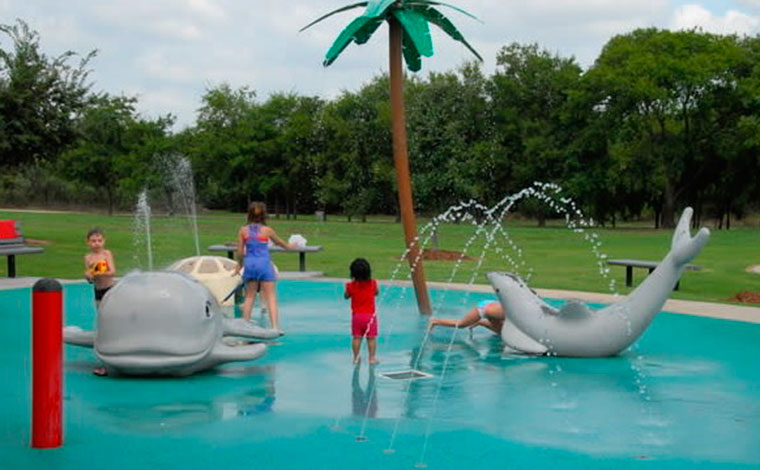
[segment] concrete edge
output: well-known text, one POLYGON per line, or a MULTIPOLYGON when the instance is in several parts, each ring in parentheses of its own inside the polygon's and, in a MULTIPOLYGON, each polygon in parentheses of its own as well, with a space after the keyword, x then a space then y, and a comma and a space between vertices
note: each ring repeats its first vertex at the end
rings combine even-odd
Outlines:
MULTIPOLYGON (((663 307, 663 311, 673 313, 738 321, 760 324, 760 308, 756 307, 672 299, 668 299, 663 307)), ((601 293, 548 289, 535 289, 541 297, 560 299, 570 299, 596 303, 614 303, 623 297, 601 293)), ((322 277, 320 272, 280 272, 280 280, 291 280, 325 282, 349 282, 344 278, 322 277)), ((491 285, 429 282, 429 286, 435 289, 485 293, 493 293, 491 285)), ((24 288, 30 288, 40 278, 36 277, 0 278, 0 290, 24 288)), ((406 287, 412 287, 411 281, 390 281, 378 280, 379 284, 406 287)), ((84 280, 74 280, 58 279, 64 285, 89 284, 84 280)))
MULTIPOLYGON (((668 299, 661 310, 672 313, 715 318, 760 324, 760 307, 755 307, 716 303, 668 299)), ((611 294, 538 288, 534 290, 541 296, 546 298, 579 300, 585 302, 609 304, 621 300, 625 296, 616 296, 611 294)), ((437 289, 485 293, 493 293, 492 286, 483 284, 475 284, 471 285, 454 283, 428 282, 429 287, 437 289)), ((390 285, 406 287, 412 287, 411 281, 385 281, 379 280, 380 285, 390 285)), ((320 281, 347 282, 347 279, 325 277, 311 280, 320 281)))

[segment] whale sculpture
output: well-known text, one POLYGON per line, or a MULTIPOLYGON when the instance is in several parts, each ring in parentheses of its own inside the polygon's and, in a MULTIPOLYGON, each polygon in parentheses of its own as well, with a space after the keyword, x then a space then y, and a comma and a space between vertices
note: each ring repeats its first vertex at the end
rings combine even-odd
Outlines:
POLYGON ((682 214, 674 234, 670 250, 654 271, 625 299, 598 310, 592 310, 582 302, 570 301, 558 309, 547 304, 518 277, 512 274, 491 272, 487 276, 495 291, 504 310, 506 319, 502 329, 502 338, 508 348, 517 352, 532 354, 549 354, 576 357, 599 357, 616 355, 630 345, 643 333, 660 310, 689 262, 699 253, 709 238, 709 229, 703 228, 692 238, 689 231, 692 209, 687 207, 682 214))
POLYGON ((97 331, 86 331, 74 326, 66 326, 63 333, 65 343, 94 348, 96 356, 104 363, 109 374, 142 375, 188 375, 226 362, 256 359, 266 353, 266 345, 260 343, 235 346, 225 343, 224 337, 231 336, 261 340, 277 338, 279 334, 276 330, 257 327, 245 320, 224 318, 213 294, 203 285, 183 273, 167 271, 163 272, 140 272, 127 275, 114 286, 104 297, 97 315, 97 331))

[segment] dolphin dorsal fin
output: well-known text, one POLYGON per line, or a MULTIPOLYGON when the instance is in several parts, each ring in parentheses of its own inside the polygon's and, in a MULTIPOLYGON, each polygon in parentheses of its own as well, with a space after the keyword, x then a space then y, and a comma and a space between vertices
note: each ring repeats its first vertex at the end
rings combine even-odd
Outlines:
POLYGON ((569 300, 558 310, 558 316, 569 320, 586 318, 592 314, 592 312, 587 305, 579 301, 575 300, 569 300))

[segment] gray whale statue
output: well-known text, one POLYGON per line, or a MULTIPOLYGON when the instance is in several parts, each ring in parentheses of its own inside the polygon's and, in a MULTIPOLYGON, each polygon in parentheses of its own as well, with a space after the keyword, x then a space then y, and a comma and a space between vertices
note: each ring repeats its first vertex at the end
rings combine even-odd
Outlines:
POLYGON ((105 365, 109 373, 129 375, 162 375, 185 376, 226 362, 253 360, 266 353, 266 345, 259 343, 236 346, 226 344, 223 337, 230 336, 259 340, 274 339, 280 335, 276 330, 260 328, 244 320, 224 318, 213 294, 203 285, 183 273, 167 271, 163 272, 139 272, 126 275, 104 297, 97 315, 97 331, 86 331, 74 326, 65 327, 63 333, 65 343, 94 348, 95 354, 105 365))
POLYGON ((573 357, 600 357, 616 355, 632 344, 646 329, 664 304, 687 265, 698 254, 709 239, 709 229, 703 228, 692 238, 689 231, 692 209, 687 207, 682 214, 672 240, 671 249, 654 271, 629 295, 623 300, 598 310, 592 310, 582 302, 569 301, 558 309, 547 304, 518 277, 512 274, 491 272, 487 276, 495 291, 506 314, 501 337, 508 348, 515 352, 531 354, 549 354, 573 357))

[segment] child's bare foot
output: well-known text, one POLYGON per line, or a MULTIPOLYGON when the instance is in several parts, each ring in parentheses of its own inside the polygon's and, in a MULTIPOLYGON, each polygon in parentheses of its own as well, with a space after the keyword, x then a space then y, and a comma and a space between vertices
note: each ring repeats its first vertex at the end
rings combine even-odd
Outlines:
POLYGON ((101 376, 107 376, 107 369, 104 367, 95 367, 92 372, 94 375, 101 376))
POLYGON ((353 362, 354 365, 359 365, 361 362, 361 357, 357 357, 359 356, 355 357, 354 357, 352 362, 353 362))
POLYGON ((371 365, 375 365, 379 363, 379 361, 375 358, 370 358, 369 360, 369 364, 371 365))

